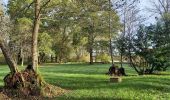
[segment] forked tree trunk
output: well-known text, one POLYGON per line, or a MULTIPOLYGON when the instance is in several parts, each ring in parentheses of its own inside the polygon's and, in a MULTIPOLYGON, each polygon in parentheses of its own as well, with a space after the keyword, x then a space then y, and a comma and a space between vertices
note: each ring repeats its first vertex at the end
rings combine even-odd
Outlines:
MULTIPOLYGON (((17 91, 15 95, 17 96, 19 95, 24 96, 35 95, 39 95, 45 92, 46 88, 49 88, 45 82, 42 79, 38 73, 37 75, 38 57, 37 42, 38 38, 38 34, 40 19, 40 0, 34 0, 35 6, 35 17, 33 30, 32 37, 32 65, 28 65, 25 70, 21 71, 18 71, 17 66, 17 65, 12 57, 12 55, 10 51, 10 47, 9 49, 8 46, 4 44, 0 38, 0 47, 2 51, 6 61, 9 67, 11 72, 4 78, 5 85, 6 89, 5 87, 4 91, 14 92, 13 91, 14 90, 17 91), (8 90, 13 90, 11 91, 8 90)), ((51 89, 49 89, 48 93, 50 93, 51 89)), ((49 0, 48 1, 46 4, 51 1, 49 0)))
POLYGON ((37 72, 38 62, 38 49, 37 51, 38 43, 38 34, 39 30, 40 16, 40 0, 34 0, 35 4, 35 15, 34 24, 32 36, 32 66, 35 72, 36 70, 37 72))
MULTIPOLYGON (((35 71, 30 69, 29 66, 23 71, 18 71, 16 62, 14 60, 12 56, 12 54, 8 46, 4 42, 0 42, 0 47, 7 63, 9 67, 10 71, 10 73, 5 76, 4 79, 4 91, 6 91, 10 92, 10 89, 11 91, 12 89, 11 93, 14 89, 16 91, 18 91, 16 95, 18 96, 21 95, 27 96, 25 95, 40 95, 41 91, 39 88, 43 83, 42 79, 40 77, 35 71)), ((12 94, 10 93, 8 93, 10 94, 12 94)))

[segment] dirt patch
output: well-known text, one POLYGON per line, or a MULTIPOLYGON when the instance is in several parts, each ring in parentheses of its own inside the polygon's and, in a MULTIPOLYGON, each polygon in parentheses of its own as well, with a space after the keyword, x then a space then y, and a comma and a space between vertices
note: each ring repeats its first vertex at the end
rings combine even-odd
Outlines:
POLYGON ((41 89, 44 89, 43 91, 45 92, 43 93, 42 93, 44 97, 53 98, 64 94, 69 92, 69 90, 63 89, 60 87, 58 87, 53 85, 47 84, 46 86, 41 89))
POLYGON ((23 99, 28 100, 41 100, 52 99, 54 98, 62 95, 69 92, 69 90, 66 90, 59 87, 53 85, 47 84, 46 86, 42 88, 44 92, 44 93, 41 94, 43 95, 35 96, 27 95, 23 94, 23 90, 21 93, 21 90, 16 89, 2 88, 0 90, 0 100, 25 100, 23 99))
POLYGON ((2 95, 2 99, 0 97, 0 100, 4 100, 3 98, 11 98, 13 100, 21 100, 25 99, 28 100, 42 100, 44 98, 45 100, 49 98, 49 99, 52 98, 62 95, 68 92, 68 90, 63 89, 59 87, 46 83, 43 78, 42 78, 40 74, 33 70, 31 66, 28 66, 26 69, 19 72, 11 73, 7 74, 4 78, 4 87, 2 88, 0 88, 0 92, 2 95))
POLYGON ((6 95, 4 93, 0 92, 0 100, 11 100, 11 98, 10 98, 6 95))

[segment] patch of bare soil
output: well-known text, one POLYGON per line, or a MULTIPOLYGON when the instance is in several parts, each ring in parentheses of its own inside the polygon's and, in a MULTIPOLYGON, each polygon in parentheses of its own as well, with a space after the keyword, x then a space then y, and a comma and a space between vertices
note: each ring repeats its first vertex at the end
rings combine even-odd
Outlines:
POLYGON ((64 94, 69 92, 69 90, 66 90, 59 87, 52 85, 48 84, 43 87, 42 88, 43 93, 40 94, 42 95, 35 95, 37 96, 31 95, 24 95, 26 94, 22 91, 28 91, 26 90, 20 90, 16 89, 2 88, 0 90, 0 100, 25 100, 23 99, 28 100, 43 100, 52 99, 58 96, 60 96, 64 94))
MULTIPOLYGON (((24 100, 22 99, 31 100, 44 100, 56 97, 64 94, 68 92, 68 90, 63 89, 59 87, 52 85, 51 85, 47 83, 42 79, 41 75, 37 74, 34 70, 30 69, 26 69, 20 72, 12 73, 7 74, 4 79, 4 87, 0 89, 0 93, 2 94, 2 97, 7 98, 7 97, 12 99, 13 100, 24 100), (45 98, 47 99, 42 99, 45 98)), ((3 98, 0 100, 4 100, 3 98)))
POLYGON ((8 97, 8 96, 1 92, 0 95, 0 100, 10 100, 12 99, 8 97))

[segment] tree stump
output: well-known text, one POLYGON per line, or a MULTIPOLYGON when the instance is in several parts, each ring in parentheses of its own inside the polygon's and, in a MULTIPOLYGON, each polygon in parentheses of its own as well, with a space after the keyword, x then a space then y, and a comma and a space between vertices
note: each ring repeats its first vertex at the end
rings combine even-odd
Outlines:
MULTIPOLYGON (((29 100, 33 100, 29 98, 36 97, 40 98, 43 97, 50 97, 48 98, 59 96, 57 95, 61 95, 67 92, 67 90, 61 88, 56 86, 51 85, 47 83, 43 80, 41 76, 34 71, 27 68, 27 69, 24 70, 20 72, 13 73, 9 73, 9 74, 5 76, 4 81, 5 86, 4 87, 2 91, 4 94, 11 98, 28 98, 28 99, 29 100)), ((2 100, 1 97, 1 93, 0 96, 0 100, 2 100)), ((38 100, 43 100, 41 99, 35 99, 38 100)), ((23 99, 22 99, 20 100, 25 100, 23 99)))
POLYGON ((111 79, 110 77, 110 82, 114 83, 118 83, 122 82, 122 78, 120 77, 112 77, 111 79))

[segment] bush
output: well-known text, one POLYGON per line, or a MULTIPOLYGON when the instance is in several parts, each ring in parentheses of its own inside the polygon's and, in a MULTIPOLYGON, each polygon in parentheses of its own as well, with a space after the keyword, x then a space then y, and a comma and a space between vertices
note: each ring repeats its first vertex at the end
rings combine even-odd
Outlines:
POLYGON ((111 59, 109 55, 107 54, 101 54, 96 57, 97 61, 105 63, 110 63, 111 59))
POLYGON ((81 62, 89 62, 90 57, 89 57, 88 53, 87 55, 81 56, 79 60, 81 62))
POLYGON ((81 56, 78 58, 75 56, 74 56, 70 58, 69 57, 69 62, 89 62, 89 58, 90 59, 88 54, 81 56))

